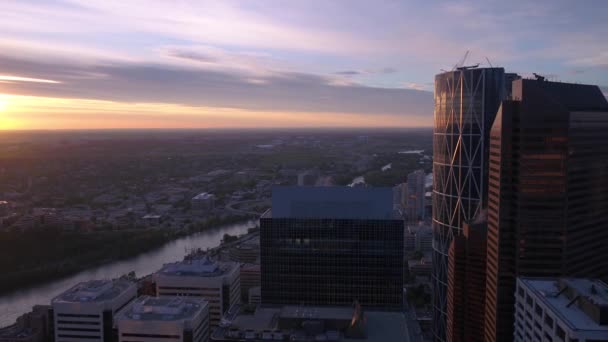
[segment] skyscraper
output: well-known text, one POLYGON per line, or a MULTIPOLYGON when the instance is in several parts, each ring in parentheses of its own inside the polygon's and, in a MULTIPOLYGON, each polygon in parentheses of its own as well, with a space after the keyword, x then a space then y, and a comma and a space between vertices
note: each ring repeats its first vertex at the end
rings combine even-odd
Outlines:
POLYGON ((425 207, 424 209, 425 201, 425 175, 424 170, 417 170, 407 175, 406 197, 407 215, 409 223, 424 219, 425 207))
POLYGON ((395 214, 392 207, 392 188, 336 187, 274 187, 272 197, 272 210, 264 214, 260 221, 261 265, 261 286, 262 304, 287 305, 351 305, 357 301, 364 308, 399 310, 403 309, 403 255, 404 223, 395 214))
POLYGON ((433 329, 435 341, 444 341, 446 336, 446 311, 447 289, 448 248, 453 237, 461 233, 464 222, 471 221, 480 211, 486 202, 487 184, 488 134, 500 102, 507 96, 504 68, 461 68, 456 70, 440 74, 435 77, 435 92, 433 178, 433 241, 434 245, 433 260, 433 329))
POLYGON ((486 266, 487 226, 485 213, 484 212, 471 224, 465 223, 463 233, 453 238, 449 249, 447 307, 447 341, 454 342, 481 342, 484 338, 483 328, 485 301, 486 266))
POLYGON ((608 204, 608 103, 597 86, 549 82, 540 80, 518 80, 513 82, 513 100, 503 101, 491 130, 488 218, 488 245, 485 334, 487 341, 513 341, 514 304, 516 276, 550 277, 571 276, 607 278, 608 272, 608 204))

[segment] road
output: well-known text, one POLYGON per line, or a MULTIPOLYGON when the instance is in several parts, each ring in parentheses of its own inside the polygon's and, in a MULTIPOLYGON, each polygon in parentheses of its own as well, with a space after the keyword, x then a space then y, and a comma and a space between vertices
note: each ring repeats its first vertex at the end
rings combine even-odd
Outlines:
POLYGON ((263 213, 253 211, 235 208, 235 206, 239 206, 254 203, 258 203, 262 204, 269 201, 267 200, 269 199, 251 199, 253 200, 248 200, 233 202, 226 204, 225 208, 230 211, 236 214, 252 215, 260 217, 259 216, 263 213))

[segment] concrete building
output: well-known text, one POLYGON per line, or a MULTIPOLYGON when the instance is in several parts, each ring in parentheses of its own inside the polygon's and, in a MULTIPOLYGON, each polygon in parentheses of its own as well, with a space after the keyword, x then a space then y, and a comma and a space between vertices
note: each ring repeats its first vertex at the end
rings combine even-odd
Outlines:
POLYGON ((214 209, 215 203, 215 195, 211 194, 207 192, 204 192, 199 194, 192 198, 191 203, 191 209, 199 211, 206 212, 214 209))
POLYGON ((392 211, 392 188, 334 187, 274 187, 272 198, 272 211, 265 212, 260 221, 262 303, 277 305, 299 304, 308 305, 350 305, 356 301, 366 308, 401 310, 403 305, 403 221, 392 211))
POLYGON ((411 228, 413 227, 408 226, 404 231, 404 253, 408 253, 412 252, 416 250, 416 237, 415 230, 411 228))
POLYGON ((246 240, 247 241, 242 242, 235 246, 230 248, 229 253, 231 260, 242 263, 259 263, 260 250, 260 246, 259 237, 246 240))
POLYGON ((159 298, 143 296, 133 301, 116 315, 115 324, 118 334, 118 342, 141 341, 160 342, 165 341, 188 342, 207 342, 210 334, 209 317, 209 303, 203 299, 193 298, 171 297, 159 298))
POLYGON ((393 188, 393 209, 402 213, 405 207, 405 202, 404 200, 407 187, 406 183, 402 183, 402 184, 395 185, 393 188))
POLYGON ((90 340, 95 340, 107 342, 113 341, 113 327, 115 314, 137 296, 137 286, 128 280, 120 279, 115 280, 93 280, 76 285, 52 300, 52 305, 54 320, 55 342, 64 342, 90 340))
POLYGON ((257 305, 261 304, 261 287, 259 286, 255 286, 257 287, 253 287, 248 290, 248 299, 247 303, 251 305, 257 305))
POLYGON ((164 265, 161 270, 154 274, 154 280, 156 284, 156 292, 159 297, 170 296, 181 296, 202 298, 209 302, 210 327, 214 328, 219 325, 222 314, 233 304, 240 302, 240 268, 238 263, 230 262, 217 262, 206 256, 201 258, 191 259, 164 265))
POLYGON ((415 239, 415 249, 420 252, 424 253, 432 251, 433 245, 432 247, 433 239, 433 232, 431 227, 427 225, 419 225, 416 230, 415 239))
POLYGON ((608 164, 608 102, 597 86, 522 79, 513 82, 513 100, 503 101, 492 126, 490 142, 488 220, 488 243, 485 334, 487 340, 512 341, 515 300, 515 280, 516 276, 535 277, 557 277, 566 276, 608 279, 608 164))
POLYGON ((433 148, 433 229, 434 233, 433 280, 433 331, 435 341, 446 341, 448 251, 452 238, 461 233, 465 222, 470 222, 487 203, 488 161, 489 131, 501 101, 508 96, 504 68, 459 68, 435 76, 435 99, 433 148))
POLYGON ((469 224, 465 223, 463 233, 452 240, 449 251, 448 276, 447 321, 447 341, 454 342, 484 342, 484 316, 486 291, 485 286, 486 281, 487 223, 483 214, 475 223, 469 224))
POLYGON ((419 260, 408 260, 408 269, 410 276, 417 277, 426 277, 430 278, 432 271, 432 261, 424 257, 419 260))
POLYGON ((517 285, 515 315, 515 333, 512 339, 517 342, 532 341, 594 342, 608 341, 608 286, 602 281, 583 278, 535 278, 517 277, 517 285))
POLYGON ((250 288, 256 287, 260 287, 261 283, 261 273, 259 264, 242 264, 241 267, 240 273, 241 295, 241 299, 244 304, 249 301, 248 293, 250 288))
POLYGON ((406 194, 406 214, 409 222, 416 222, 425 218, 425 175, 424 170, 417 170, 407 175, 406 194))
POLYGON ((258 307, 253 312, 246 310, 244 306, 235 305, 223 319, 223 325, 212 334, 211 340, 220 342, 237 341, 249 341, 253 342, 272 341, 340 341, 377 342, 400 341, 409 342, 409 338, 406 320, 403 312, 391 312, 363 311, 359 306, 333 307, 289 306, 269 307, 258 307))
POLYGON ((313 186, 316 184, 317 180, 319 177, 319 172, 315 170, 310 170, 299 173, 297 177, 297 185, 300 186, 313 186))

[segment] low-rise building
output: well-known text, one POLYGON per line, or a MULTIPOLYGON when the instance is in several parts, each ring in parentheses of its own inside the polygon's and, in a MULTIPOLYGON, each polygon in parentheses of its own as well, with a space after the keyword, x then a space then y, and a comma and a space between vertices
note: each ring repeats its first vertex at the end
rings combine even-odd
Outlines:
POLYGON ((107 342, 113 341, 113 320, 116 313, 137 297, 137 287, 133 282, 122 279, 115 280, 92 280, 78 284, 53 299, 52 304, 54 318, 55 342, 65 342, 89 340, 95 340, 107 342))
POLYGON ((199 194, 192 198, 191 203, 191 209, 199 211, 209 211, 214 209, 215 201, 215 195, 207 192, 204 192, 199 194))
POLYGON ((143 223, 147 226, 153 227, 156 226, 160 225, 162 222, 162 217, 161 215, 153 214, 148 214, 142 217, 142 219, 143 223))
POLYGON ((598 280, 582 278, 534 278, 518 277, 516 286, 515 325, 514 341, 566 341, 591 342, 608 341, 608 284, 598 280))
POLYGON ((259 262, 260 252, 260 241, 258 237, 243 242, 231 248, 230 249, 230 258, 234 261, 242 263, 254 263, 259 262))
POLYGON ((10 212, 10 205, 8 201, 2 201, 4 200, 0 201, 0 217, 2 217, 7 216, 10 212))
POLYGON ((223 313, 232 305, 240 302, 240 268, 238 263, 232 262, 218 262, 209 258, 207 255, 202 257, 164 265, 154 276, 157 296, 178 296, 197 297, 205 299, 209 302, 210 324, 212 328, 218 326, 223 313))
POLYGON ((52 332, 52 326, 51 307, 47 305, 36 305, 31 312, 26 313, 18 318, 15 324, 0 329, 0 342, 42 342, 50 340, 52 332))
POLYGON ((209 306, 207 301, 197 298, 168 297, 162 298, 144 296, 136 299, 116 315, 115 322, 119 342, 138 341, 151 341, 204 342, 208 341, 210 332, 209 319, 209 306))

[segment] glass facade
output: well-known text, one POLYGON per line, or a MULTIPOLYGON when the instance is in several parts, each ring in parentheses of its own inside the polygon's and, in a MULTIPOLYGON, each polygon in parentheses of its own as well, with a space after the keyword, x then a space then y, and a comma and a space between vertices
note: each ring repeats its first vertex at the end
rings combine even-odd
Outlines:
POLYGON ((433 333, 436 341, 446 341, 446 321, 448 249, 453 237, 460 234, 464 223, 472 220, 485 205, 487 198, 486 193, 488 174, 487 168, 489 131, 497 111, 500 101, 506 97, 504 68, 472 68, 452 71, 437 75, 435 79, 435 90, 433 176, 433 274, 432 279, 434 291, 433 302, 433 333))
POLYGON ((404 228, 402 220, 323 219, 300 218, 262 218, 260 222, 261 268, 261 285, 262 305, 352 305, 356 300, 365 308, 376 309, 401 310, 403 306, 403 236, 404 228))
POLYGON ((486 341, 513 341, 515 295, 516 276, 539 277, 555 277, 564 276, 608 278, 608 211, 608 103, 596 86, 529 80, 513 81, 513 101, 503 101, 491 132, 488 220, 488 246, 485 323, 486 341))

